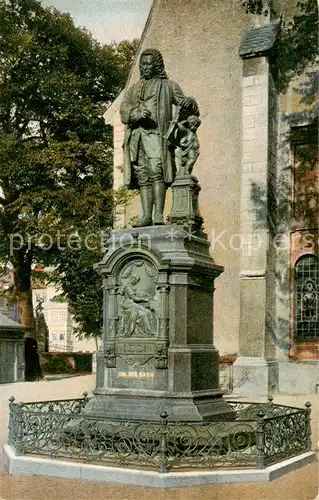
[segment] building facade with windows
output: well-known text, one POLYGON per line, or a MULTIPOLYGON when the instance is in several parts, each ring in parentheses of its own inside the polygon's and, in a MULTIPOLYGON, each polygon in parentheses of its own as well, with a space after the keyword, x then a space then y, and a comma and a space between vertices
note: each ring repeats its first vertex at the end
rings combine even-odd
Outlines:
POLYGON ((33 299, 34 311, 40 299, 42 302, 43 312, 49 331, 49 352, 92 352, 96 351, 96 342, 92 339, 87 339, 82 335, 75 335, 76 324, 72 315, 69 310, 68 302, 57 299, 59 295, 59 290, 52 284, 45 284, 38 281, 37 286, 33 288, 33 299))
MULTIPOLYGON (((199 127, 200 155, 193 171, 201 186, 199 205, 215 262, 225 267, 224 272, 216 282, 214 314, 214 343, 222 354, 236 353, 237 358, 234 364, 234 388, 237 393, 266 395, 270 392, 307 393, 315 391, 318 383, 317 365, 319 344, 318 321, 318 122, 312 109, 303 102, 301 88, 316 77, 315 69, 292 82, 286 94, 280 94, 276 84, 276 42, 280 36, 281 20, 247 15, 238 0, 224 1, 198 0, 154 0, 142 37, 136 60, 128 81, 128 86, 139 79, 138 57, 144 49, 154 47, 162 52, 169 77, 179 83, 185 94, 197 98, 203 124, 199 127)), ((125 90, 105 113, 105 120, 114 127, 114 187, 123 185, 123 150, 124 127, 121 122, 119 109, 125 90)), ((139 199, 134 199, 118 212, 121 226, 130 226, 130 220, 140 212, 139 199)), ((168 215, 171 204, 169 192, 166 207, 168 215)))
POLYGON ((0 384, 18 382, 24 381, 25 375, 24 337, 25 330, 23 326, 0 312, 0 384))
POLYGON ((291 344, 290 349, 290 356, 295 360, 312 359, 318 359, 319 319, 319 295, 318 291, 319 273, 318 248, 318 202, 319 196, 318 127, 315 122, 310 124, 306 123, 292 127, 291 145, 292 163, 292 215, 290 223, 290 239, 291 243, 290 262, 291 273, 290 278, 291 297, 290 308, 291 312, 290 335, 291 344))
MULTIPOLYGON (((43 312, 49 331, 49 351, 66 352, 95 352, 97 349, 97 342, 93 339, 88 339, 80 334, 75 334, 75 330, 77 326, 72 314, 70 313, 67 301, 61 301, 57 298, 60 294, 59 290, 52 284, 48 284, 37 278, 33 283, 33 290, 32 288, 34 313, 40 300, 42 302, 43 312)), ((19 318, 17 304, 8 306, 6 298, 0 295, 0 313, 10 319, 14 321, 18 322, 19 318)), ((6 290, 12 283, 13 275, 9 273, 0 280, 0 292, 6 290)))

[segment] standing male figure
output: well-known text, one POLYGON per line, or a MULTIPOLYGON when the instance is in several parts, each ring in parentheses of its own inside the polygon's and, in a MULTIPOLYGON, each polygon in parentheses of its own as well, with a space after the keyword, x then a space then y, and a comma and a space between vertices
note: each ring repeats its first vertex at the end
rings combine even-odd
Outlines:
POLYGON ((124 184, 131 189, 139 188, 142 208, 142 217, 135 227, 164 224, 163 214, 167 187, 174 181, 176 169, 174 147, 168 140, 166 135, 171 124, 173 112, 173 105, 188 109, 191 114, 198 114, 198 108, 195 100, 191 98, 186 98, 178 84, 168 78, 165 70, 163 58, 160 52, 155 49, 147 49, 142 52, 139 63, 141 79, 131 86, 126 93, 120 109, 121 118, 126 127, 124 142, 124 184))

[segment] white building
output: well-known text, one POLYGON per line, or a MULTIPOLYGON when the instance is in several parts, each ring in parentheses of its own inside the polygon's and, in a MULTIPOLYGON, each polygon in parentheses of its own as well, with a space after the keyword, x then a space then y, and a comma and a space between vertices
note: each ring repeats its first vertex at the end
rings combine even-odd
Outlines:
POLYGON ((96 351, 96 343, 94 339, 87 339, 82 335, 76 335, 75 330, 77 326, 71 313, 67 302, 58 301, 56 298, 60 293, 54 284, 41 284, 37 281, 37 287, 33 287, 33 304, 35 310, 39 300, 43 300, 43 313, 49 329, 49 351, 74 352, 92 352, 96 351))

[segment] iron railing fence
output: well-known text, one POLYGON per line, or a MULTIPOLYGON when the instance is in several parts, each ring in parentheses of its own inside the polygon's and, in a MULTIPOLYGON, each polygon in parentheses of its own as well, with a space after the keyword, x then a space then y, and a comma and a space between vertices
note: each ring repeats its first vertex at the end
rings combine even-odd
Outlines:
POLYGON ((173 422, 168 420, 168 416, 164 411, 159 417, 158 422, 112 419, 84 412, 89 400, 85 392, 82 398, 78 399, 25 403, 18 403, 10 397, 9 443, 15 450, 16 455, 42 455, 47 457, 94 463, 102 463, 115 466, 140 467, 154 469, 164 473, 172 469, 197 469, 262 468, 305 452, 311 449, 310 410, 310 402, 302 409, 274 404, 271 397, 264 403, 238 402, 229 402, 237 415, 235 420, 219 422, 173 422))

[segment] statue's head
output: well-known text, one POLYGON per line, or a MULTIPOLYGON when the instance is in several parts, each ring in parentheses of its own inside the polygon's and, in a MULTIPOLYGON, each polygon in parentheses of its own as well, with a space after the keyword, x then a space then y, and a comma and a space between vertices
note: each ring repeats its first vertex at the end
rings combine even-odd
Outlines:
POLYGON ((191 130, 195 132, 199 126, 200 126, 201 122, 200 118, 194 115, 192 115, 188 117, 187 122, 188 120, 188 125, 191 130))
POLYGON ((130 279, 131 280, 131 284, 134 286, 140 281, 140 277, 135 275, 132 275, 130 279))
POLYGON ((161 78, 167 78, 167 76, 162 55, 157 49, 147 49, 142 52, 139 62, 140 73, 142 78, 149 79, 157 76, 161 78))

